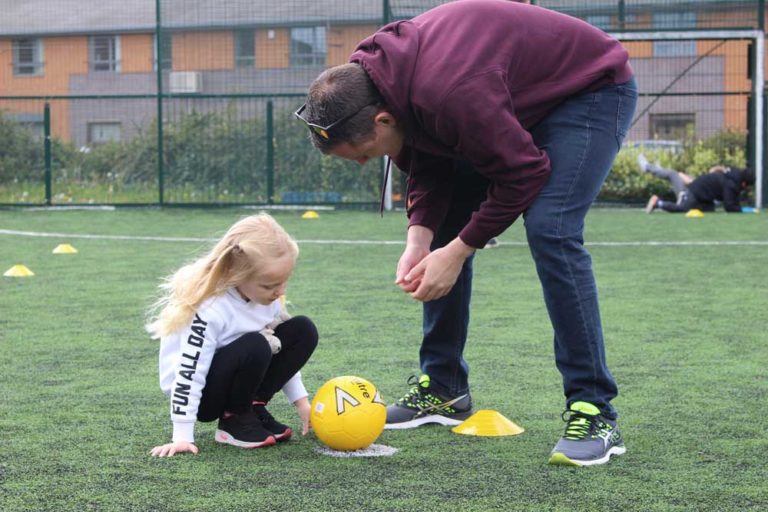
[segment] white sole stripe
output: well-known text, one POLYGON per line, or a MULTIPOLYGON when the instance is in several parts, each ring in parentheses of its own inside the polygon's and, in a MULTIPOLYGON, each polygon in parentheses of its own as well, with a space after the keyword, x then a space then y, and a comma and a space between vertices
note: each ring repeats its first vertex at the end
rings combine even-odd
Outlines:
POLYGON ((571 459, 569 460, 579 466, 586 466, 597 465, 607 463, 612 455, 623 455, 626 451, 626 447, 620 446, 615 446, 610 448, 604 457, 597 459, 589 461, 582 461, 571 459))
POLYGON ((446 426, 453 426, 461 424, 464 420, 453 420, 440 415, 429 415, 421 417, 409 421, 397 423, 385 424, 385 430, 393 430, 413 428, 426 424, 438 424, 446 426))
POLYGON ((237 440, 226 432, 225 431, 217 430, 215 434, 215 441, 223 444, 227 444, 242 448, 256 448, 274 445, 276 442, 274 435, 261 442, 250 442, 237 440))

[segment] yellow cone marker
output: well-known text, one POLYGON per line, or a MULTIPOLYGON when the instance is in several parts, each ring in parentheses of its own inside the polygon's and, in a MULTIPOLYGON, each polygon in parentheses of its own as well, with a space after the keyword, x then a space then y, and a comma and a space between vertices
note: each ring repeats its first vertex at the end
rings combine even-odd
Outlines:
POLYGON ((23 264, 17 264, 12 267, 4 273, 4 276, 9 277, 23 277, 34 276, 33 272, 23 264))
POLYGON ((701 210, 697 209, 691 209, 686 213, 686 217, 691 218, 699 218, 704 217, 704 213, 701 210))
POLYGON ((489 437, 492 436, 508 436, 517 435, 523 433, 524 429, 508 419, 498 412, 493 410, 479 410, 462 423, 453 428, 452 431, 459 434, 489 437))
POLYGON ((302 216, 302 218, 307 219, 315 219, 319 218, 319 214, 315 211, 311 210, 305 212, 302 216))
POLYGON ((51 251, 55 254, 73 254, 78 253, 78 250, 69 244, 60 244, 55 248, 51 251))

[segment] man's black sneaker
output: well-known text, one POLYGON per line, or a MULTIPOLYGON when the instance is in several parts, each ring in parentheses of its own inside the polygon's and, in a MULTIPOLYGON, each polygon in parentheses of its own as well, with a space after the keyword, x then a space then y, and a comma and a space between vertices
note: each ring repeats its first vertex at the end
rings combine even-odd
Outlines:
POLYGON ((393 405, 387 406, 387 416, 385 429, 401 429, 414 428, 424 424, 433 423, 444 425, 458 425, 473 414, 470 393, 451 398, 443 397, 430 387, 430 379, 428 375, 423 375, 417 380, 413 375, 407 383, 413 386, 407 394, 393 405))
POLYGON ((272 433, 277 442, 289 440, 292 434, 292 429, 289 427, 277 421, 266 408, 266 403, 255 401, 252 406, 252 410, 256 415, 265 429, 272 433))
POLYGON ((607 463, 612 455, 623 455, 626 451, 622 437, 615 421, 603 417, 596 406, 587 402, 574 402, 563 414, 563 420, 567 422, 565 432, 554 448, 548 463, 558 465, 585 466, 607 463))
POLYGON ((243 448, 259 448, 276 444, 276 440, 273 434, 262 426, 258 416, 251 410, 241 414, 233 414, 224 418, 219 419, 218 426, 215 436, 215 440, 220 443, 228 444, 243 448))

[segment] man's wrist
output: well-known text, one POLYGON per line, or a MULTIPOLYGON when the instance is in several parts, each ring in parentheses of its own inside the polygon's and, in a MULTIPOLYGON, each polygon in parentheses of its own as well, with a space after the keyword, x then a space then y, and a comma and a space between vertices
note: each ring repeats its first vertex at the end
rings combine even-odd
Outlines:
POLYGON ((424 247, 429 248, 432 242, 434 235, 430 229, 424 226, 418 225, 411 225, 408 230, 407 237, 407 246, 424 247))
POLYGON ((475 248, 465 243, 462 239, 458 237, 449 243, 451 250, 456 254, 464 258, 464 259, 474 254, 475 248))

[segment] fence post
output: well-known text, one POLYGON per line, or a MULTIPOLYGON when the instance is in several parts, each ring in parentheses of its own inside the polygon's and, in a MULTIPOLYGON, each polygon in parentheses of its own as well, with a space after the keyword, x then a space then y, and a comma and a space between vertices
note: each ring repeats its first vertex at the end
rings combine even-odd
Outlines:
POLYGON ((273 103, 271 100, 267 102, 266 123, 266 163, 267 185, 267 203, 270 205, 274 203, 274 141, 273 108, 273 103))
POLYGON ((625 0, 619 0, 618 5, 618 18, 620 30, 625 30, 626 22, 626 11, 625 0))
POLYGON ((51 130, 50 107, 49 101, 44 104, 44 155, 45 177, 45 205, 52 206, 52 162, 51 139, 51 130))
POLYGON ((754 123, 749 127, 754 129, 755 133, 748 134, 753 141, 753 154, 749 156, 751 165, 756 175, 755 192, 755 207, 759 209, 763 208, 763 195, 765 183, 765 170, 763 165, 766 151, 763 143, 765 139, 763 115, 765 111, 765 99, 764 95, 765 85, 765 48, 764 33, 760 31, 754 41, 751 63, 753 71, 752 76, 751 96, 754 103, 749 111, 753 114, 754 123))
POLYGON ((163 143, 163 110, 162 61, 161 16, 161 0, 156 0, 155 4, 156 12, 156 62, 157 74, 156 78, 157 86, 157 157, 158 161, 157 165, 158 177, 158 200, 161 207, 164 203, 164 160, 163 156, 164 152, 163 143))
MULTIPOLYGON (((391 164, 388 166, 388 161, 390 157, 386 156, 380 159, 380 168, 381 178, 379 181, 382 183, 386 183, 386 189, 381 191, 384 196, 384 202, 383 207, 388 211, 392 211, 392 174, 386 174, 391 171, 391 164)), ((385 25, 391 22, 391 6, 389 0, 383 0, 382 9, 383 7, 383 15, 382 24, 385 25)), ((404 176, 401 172, 396 174, 400 176, 401 188, 403 190, 404 176)))

